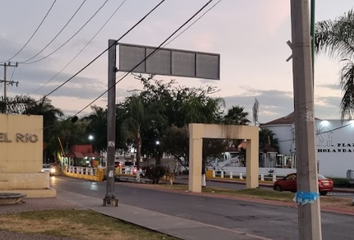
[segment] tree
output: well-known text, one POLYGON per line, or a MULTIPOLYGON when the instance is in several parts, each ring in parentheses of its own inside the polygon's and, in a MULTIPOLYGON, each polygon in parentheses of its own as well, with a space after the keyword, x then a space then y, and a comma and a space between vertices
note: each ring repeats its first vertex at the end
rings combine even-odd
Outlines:
POLYGON ((83 144, 87 142, 86 135, 86 130, 88 122, 84 120, 78 121, 74 123, 72 122, 70 116, 69 118, 57 121, 51 128, 51 135, 49 139, 46 147, 46 151, 50 154, 55 156, 57 152, 63 153, 63 150, 66 154, 70 150, 70 146, 74 144, 83 144), (59 138, 62 145, 61 147, 59 143, 59 138))
POLYGON ((137 151, 136 154, 137 168, 139 172, 140 167, 141 151, 141 127, 143 123, 145 120, 145 113, 143 104, 140 97, 138 95, 134 95, 132 96, 127 98, 125 103, 126 109, 126 114, 121 127, 122 127, 123 133, 127 136, 125 137, 131 139, 134 141, 134 145, 137 151))
POLYGON ((259 132, 259 145, 260 151, 262 151, 268 147, 270 147, 279 152, 279 143, 277 138, 276 138, 274 133, 270 130, 266 128, 262 128, 259 132))
POLYGON ((232 106, 232 108, 227 110, 229 111, 227 113, 224 117, 224 123, 230 125, 248 125, 250 122, 251 121, 247 118, 249 113, 244 111, 244 107, 241 107, 237 105, 238 106, 232 106))
POLYGON ((95 106, 91 106, 92 112, 91 114, 83 118, 84 120, 88 121, 88 125, 86 131, 86 135, 92 134, 94 137, 93 145, 95 150, 101 151, 106 149, 107 147, 107 109, 103 109, 102 107, 95 106))
POLYGON ((317 52, 326 52, 329 56, 338 58, 342 61, 342 65, 340 79, 340 85, 343 92, 343 96, 340 105, 341 117, 342 121, 346 118, 352 118, 354 111, 354 64, 352 60, 354 52, 354 27, 353 29, 354 21, 354 11, 351 10, 334 20, 328 20, 317 22, 315 26, 315 47, 317 52))
POLYGON ((189 160, 189 142, 188 127, 186 126, 181 128, 175 127, 177 126, 173 126, 168 128, 164 137, 163 138, 164 147, 163 150, 168 154, 170 154, 176 158, 180 163, 180 164, 186 168, 186 161, 188 164, 189 160))

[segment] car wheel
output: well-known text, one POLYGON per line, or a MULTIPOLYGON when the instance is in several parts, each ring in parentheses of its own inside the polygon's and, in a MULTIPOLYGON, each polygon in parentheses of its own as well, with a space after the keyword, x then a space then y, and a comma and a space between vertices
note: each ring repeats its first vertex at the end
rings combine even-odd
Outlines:
POLYGON ((321 190, 320 195, 327 195, 328 192, 326 191, 322 191, 321 190))
POLYGON ((274 190, 278 191, 282 191, 282 187, 280 185, 276 185, 275 187, 274 185, 274 190))

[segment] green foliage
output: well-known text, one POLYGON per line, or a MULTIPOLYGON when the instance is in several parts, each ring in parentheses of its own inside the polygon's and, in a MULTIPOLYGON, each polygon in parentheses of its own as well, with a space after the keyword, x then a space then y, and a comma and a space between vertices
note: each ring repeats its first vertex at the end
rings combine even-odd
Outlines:
POLYGON ((343 178, 331 178, 333 181, 334 187, 343 188, 353 188, 353 184, 350 184, 347 179, 343 178))
POLYGON ((95 150, 99 151, 104 150, 107 148, 107 109, 103 109, 102 107, 95 106, 91 106, 91 110, 92 110, 91 114, 83 118, 83 120, 88 122, 87 128, 85 132, 85 136, 88 137, 91 133, 94 137, 94 141, 93 139, 92 144, 95 150))
POLYGON ((260 151, 264 151, 262 150, 268 147, 272 147, 277 152, 279 152, 279 143, 277 138, 276 138, 274 133, 270 130, 266 128, 261 128, 261 130, 259 132, 259 145, 260 151))
POLYGON ((79 121, 75 123, 71 122, 71 118, 68 118, 64 120, 58 120, 51 128, 51 135, 47 144, 47 150, 49 154, 55 155, 56 151, 62 153, 62 151, 59 141, 59 138, 63 146, 65 152, 69 151, 70 146, 76 144, 83 144, 87 143, 86 130, 88 123, 87 121, 79 121))
POLYGON ((241 107, 237 105, 238 106, 232 106, 232 108, 228 110, 228 112, 224 117, 224 123, 230 125, 248 125, 250 122, 251 121, 247 119, 248 115, 248 112, 244 112, 244 107, 241 107))
POLYGON ((167 129, 162 141, 163 141, 164 145, 164 150, 167 154, 171 154, 172 155, 182 163, 182 159, 188 162, 189 154, 189 143, 188 130, 187 126, 179 128, 175 126, 172 126, 167 129))
POLYGON ((155 166, 145 167, 143 169, 144 174, 145 172, 145 177, 152 180, 154 184, 158 184, 160 180, 166 173, 166 168, 164 166, 160 166, 156 165, 155 166))
POLYGON ((342 66, 340 79, 340 83, 343 93, 343 95, 340 106, 341 112, 341 119, 343 120, 346 118, 352 119, 354 108, 354 66, 352 61, 354 52, 353 38, 354 36, 354 11, 351 10, 334 20, 328 20, 317 22, 315 26, 315 48, 317 52, 323 52, 327 53, 332 57, 338 58, 343 62, 342 66))

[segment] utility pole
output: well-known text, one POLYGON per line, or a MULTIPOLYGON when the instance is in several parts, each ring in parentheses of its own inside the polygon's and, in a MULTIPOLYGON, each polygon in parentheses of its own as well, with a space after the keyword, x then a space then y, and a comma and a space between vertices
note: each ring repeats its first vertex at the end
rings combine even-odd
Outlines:
POLYGON ((107 181, 106 194, 103 200, 103 206, 118 206, 118 199, 115 198, 115 193, 114 189, 115 183, 115 157, 116 121, 116 107, 115 103, 116 97, 116 89, 115 85, 116 75, 116 41, 110 39, 108 42, 109 49, 108 52, 108 99, 107 122, 107 136, 108 140, 107 147, 107 181))
POLYGON ((320 212, 320 204, 318 192, 318 187, 317 164, 315 142, 314 95, 313 73, 312 69, 311 52, 311 47, 309 13, 309 0, 291 0, 292 47, 293 53, 293 83, 294 89, 295 133, 297 161, 297 187, 296 200, 298 204, 298 231, 300 240, 322 240, 320 212))
POLYGON ((7 102, 7 84, 9 84, 13 85, 15 83, 17 86, 18 84, 18 82, 12 81, 13 80, 7 81, 7 67, 18 67, 18 62, 15 63, 17 64, 11 64, 11 62, 7 62, 9 63, 0 64, 0 66, 4 66, 4 79, 2 80, 0 80, 0 84, 2 81, 4 84, 4 96, 3 94, 5 106, 5 110, 6 112, 7 102))

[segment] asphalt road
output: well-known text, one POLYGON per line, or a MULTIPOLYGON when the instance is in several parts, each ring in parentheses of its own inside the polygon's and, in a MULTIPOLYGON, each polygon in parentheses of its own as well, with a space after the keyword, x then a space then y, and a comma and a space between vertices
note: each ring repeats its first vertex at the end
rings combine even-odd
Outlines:
MULTIPOLYGON (((115 188, 116 195, 121 203, 187 219, 231 229, 238 230, 264 237, 279 240, 298 240, 297 227, 297 209, 291 207, 271 205, 238 200, 211 198, 209 197, 183 194, 140 188, 133 184, 126 184, 116 183, 115 188)), ((354 233, 354 216, 322 212, 322 228, 323 240, 349 240, 353 239, 354 233)), ((54 177, 51 181, 52 187, 58 189, 98 198, 103 199, 106 191, 106 182, 93 182, 76 179, 61 177, 54 177)))
MULTIPOLYGON (((207 181, 207 186, 212 187, 230 189, 243 189, 246 187, 245 184, 235 183, 229 183, 214 181, 207 181)), ((327 196, 333 196, 347 198, 354 198, 354 193, 348 192, 340 192, 332 191, 327 194, 327 196)), ((188 179, 186 178, 178 178, 176 181, 176 183, 184 184, 188 184, 188 179)), ((270 187, 260 186, 260 188, 269 190, 274 191, 272 187, 270 187)))

